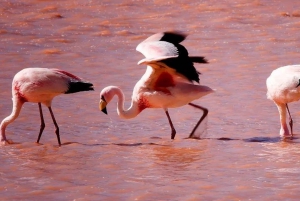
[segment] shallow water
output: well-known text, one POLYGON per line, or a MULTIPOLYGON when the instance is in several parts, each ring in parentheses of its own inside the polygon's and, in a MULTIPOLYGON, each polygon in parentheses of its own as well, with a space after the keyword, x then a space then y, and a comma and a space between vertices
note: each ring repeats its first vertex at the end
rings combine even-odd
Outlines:
POLYGON ((11 113, 11 82, 15 73, 26 67, 38 66, 63 69, 94 83, 96 91, 58 96, 53 102, 53 109, 60 128, 63 146, 58 147, 51 118, 44 107, 46 127, 40 144, 36 144, 40 122, 37 104, 26 103, 18 119, 7 128, 7 137, 17 144, 0 147, 0 184, 1 200, 191 200, 299 200, 300 163, 299 114, 296 103, 289 104, 295 123, 296 139, 283 141, 279 137, 279 117, 275 105, 266 98, 265 80, 274 68, 290 64, 298 64, 300 49, 300 2, 292 0, 282 1, 248 1, 244 0, 230 1, 160 1, 95 1, 63 0, 55 2, 44 0, 5 0, 0 2, 0 59, 1 63, 0 84, 0 120, 11 113), (145 70, 145 66, 138 66, 137 62, 144 57, 134 49, 138 43, 153 33, 171 30, 181 30, 190 35, 183 43, 192 55, 206 56, 210 63, 195 66, 201 73, 201 83, 218 91, 194 102, 209 109, 206 135, 200 140, 185 139, 201 115, 198 111, 188 106, 169 111, 177 132, 175 140, 170 140, 170 129, 164 111, 159 109, 145 110, 137 118, 130 120, 120 120, 116 113, 116 99, 108 105, 108 117, 98 110, 99 92, 107 85, 121 86, 126 96, 126 106, 129 106, 132 89, 145 70))

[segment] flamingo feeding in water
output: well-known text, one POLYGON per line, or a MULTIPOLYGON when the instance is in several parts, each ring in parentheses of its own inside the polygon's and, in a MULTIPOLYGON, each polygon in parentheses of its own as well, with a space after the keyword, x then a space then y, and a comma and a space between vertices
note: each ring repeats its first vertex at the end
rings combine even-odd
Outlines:
POLYGON ((274 70, 271 74, 267 79, 266 83, 267 87, 267 95, 268 99, 273 100, 277 107, 279 112, 281 128, 280 129, 280 136, 285 137, 293 137, 293 121, 288 107, 288 103, 300 100, 300 65, 287 65, 289 66, 284 66, 274 70), (287 110, 289 115, 289 125, 292 133, 290 133, 286 122, 287 110))
POLYGON ((38 135, 37 143, 39 143, 40 138, 45 127, 45 125, 41 105, 41 103, 48 107, 54 124, 56 128, 56 132, 55 130, 59 146, 61 143, 59 133, 59 128, 57 124, 53 113, 51 108, 51 104, 54 97, 61 94, 65 94, 74 93, 82 91, 88 91, 93 90, 93 84, 88 82, 84 81, 78 77, 70 73, 60 70, 56 69, 40 68, 27 68, 22 70, 15 75, 13 79, 12 86, 12 96, 13 106, 12 113, 1 122, 0 126, 1 138, 1 142, 5 144, 11 143, 6 139, 5 131, 7 126, 11 123, 17 118, 20 113, 22 106, 25 102, 29 102, 38 103, 41 121, 39 136, 38 135))
POLYGON ((188 56, 188 52, 185 47, 180 44, 187 36, 183 34, 174 32, 165 32, 152 35, 137 46, 136 50, 142 53, 146 57, 137 63, 140 65, 143 64, 147 64, 147 69, 145 73, 142 77, 136 84, 133 90, 132 100, 130 108, 126 110, 124 108, 124 95, 120 88, 115 86, 109 86, 103 89, 100 94, 100 98, 99 109, 107 114, 106 106, 112 99, 115 94, 118 98, 117 110, 119 117, 127 119, 136 117, 140 112, 147 108, 163 108, 166 114, 171 128, 171 139, 174 139, 176 132, 169 114, 168 109, 182 106, 188 104, 203 111, 203 115, 202 116, 192 131, 190 135, 191 138, 198 127, 208 113, 208 109, 204 108, 190 102, 215 91, 210 88, 202 85, 194 84, 193 81, 199 82, 199 74, 192 63, 208 63, 203 57, 192 57, 188 56))

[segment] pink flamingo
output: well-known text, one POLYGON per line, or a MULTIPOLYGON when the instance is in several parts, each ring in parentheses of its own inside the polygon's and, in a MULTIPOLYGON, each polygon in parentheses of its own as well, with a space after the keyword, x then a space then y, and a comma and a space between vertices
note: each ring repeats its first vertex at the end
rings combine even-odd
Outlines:
POLYGON ((8 117, 4 118, 0 125, 1 138, 1 142, 5 144, 10 144, 11 142, 6 139, 5 131, 7 126, 11 123, 17 118, 20 113, 22 106, 25 102, 29 102, 38 103, 41 121, 40 130, 37 142, 38 144, 45 126, 41 105, 41 103, 48 107, 54 124, 56 128, 55 132, 58 140, 58 144, 61 145, 59 133, 59 128, 57 124, 53 113, 51 108, 51 104, 54 97, 61 94, 65 94, 74 93, 82 91, 88 91, 93 90, 93 84, 82 80, 78 77, 67 72, 60 70, 56 69, 40 68, 26 68, 17 73, 14 77, 12 84, 12 96, 13 106, 12 113, 8 117))
POLYGON ((194 62, 201 63, 208 63, 203 57, 189 57, 188 52, 185 47, 179 44, 187 37, 181 33, 165 32, 163 33, 159 33, 151 36, 139 44, 136 49, 143 54, 146 58, 138 62, 138 64, 146 64, 147 68, 146 72, 136 84, 133 90, 132 100, 130 108, 126 110, 124 108, 124 95, 120 88, 115 86, 109 86, 103 89, 100 94, 100 101, 99 106, 100 110, 107 114, 106 106, 116 94, 118 98, 117 110, 119 117, 127 119, 136 117, 140 112, 147 108, 163 108, 166 114, 171 128, 171 139, 174 139, 176 132, 167 109, 170 108, 180 107, 187 104, 202 110, 203 114, 189 136, 192 137, 195 131, 208 113, 208 109, 204 108, 190 102, 213 92, 213 90, 206 86, 193 84, 193 80, 199 83, 199 72, 197 72, 193 64, 194 62))
POLYGON ((300 65, 290 65, 288 66, 281 67, 273 71, 267 79, 266 83, 267 87, 267 95, 268 99, 273 100, 277 107, 279 112, 281 125, 280 132, 280 136, 285 137, 293 137, 293 121, 288 107, 288 103, 300 100, 300 65), (290 134, 286 121, 286 111, 288 111, 289 117, 289 123, 291 131, 290 134))

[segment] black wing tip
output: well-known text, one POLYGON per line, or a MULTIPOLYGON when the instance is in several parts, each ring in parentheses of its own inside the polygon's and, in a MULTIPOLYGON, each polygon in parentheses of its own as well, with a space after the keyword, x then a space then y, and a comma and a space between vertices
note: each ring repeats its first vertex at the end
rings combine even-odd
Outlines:
POLYGON ((92 83, 86 82, 71 82, 70 81, 69 86, 68 90, 64 93, 66 94, 79 92, 84 91, 94 91, 94 87, 92 83))
POLYGON ((199 78, 193 81, 197 82, 199 85, 200 83, 200 79, 199 78))
POLYGON ((177 44, 181 43, 187 36, 188 35, 180 31, 165 31, 167 32, 163 32, 163 35, 161 39, 159 40, 164 41, 165 41, 177 44))
POLYGON ((195 56, 193 57, 189 57, 193 63, 209 63, 207 59, 205 57, 201 57, 195 56))
POLYGON ((82 86, 83 91, 94 91, 94 85, 92 83, 88 82, 84 82, 82 83, 83 85, 82 84, 83 88, 82 86))

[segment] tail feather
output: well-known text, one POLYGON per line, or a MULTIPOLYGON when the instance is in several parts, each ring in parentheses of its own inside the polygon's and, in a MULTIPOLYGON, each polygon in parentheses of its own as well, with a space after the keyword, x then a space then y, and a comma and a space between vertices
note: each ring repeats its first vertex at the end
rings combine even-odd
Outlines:
POLYGON ((71 82, 69 83, 69 87, 67 91, 64 93, 67 94, 74 93, 82 91, 92 91, 94 90, 93 85, 92 83, 86 82, 79 81, 75 82, 71 82))

